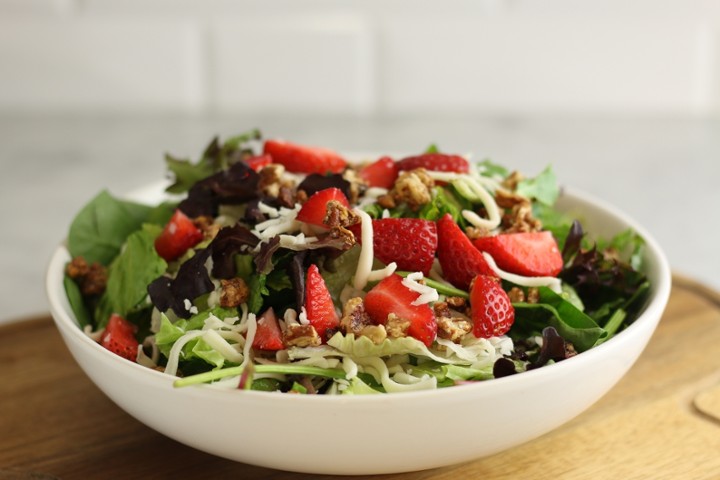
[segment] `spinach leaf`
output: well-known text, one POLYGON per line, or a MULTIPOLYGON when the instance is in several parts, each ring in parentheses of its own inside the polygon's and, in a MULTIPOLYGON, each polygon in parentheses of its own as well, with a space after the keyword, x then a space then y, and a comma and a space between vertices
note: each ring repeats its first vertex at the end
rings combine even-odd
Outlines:
POLYGON ((72 257, 81 256, 89 263, 98 262, 104 265, 108 265, 118 253, 130 234, 139 229, 153 208, 148 206, 128 201, 119 200, 110 195, 107 191, 103 190, 95 197, 77 214, 70 227, 67 243, 69 251, 72 257))
POLYGON ((266 285, 267 277, 266 275, 256 274, 250 278, 249 284, 250 294, 247 302, 250 313, 258 314, 262 308, 264 301, 264 297, 269 295, 270 293, 266 285))
POLYGON ((91 324, 92 320, 84 303, 84 300, 79 286, 73 279, 66 275, 63 280, 63 282, 67 297, 72 310, 81 328, 91 324))
POLYGON ((486 159, 477 163, 479 172, 484 176, 491 177, 499 177, 506 178, 510 173, 504 166, 494 163, 490 159, 486 159))
POLYGON ((167 264, 157 253, 154 246, 154 241, 161 231, 160 226, 145 224, 142 229, 135 232, 129 236, 123 250, 109 266, 107 287, 101 298, 95 315, 98 328, 102 328, 107 322, 110 314, 114 313, 125 316, 142 306, 148 296, 147 287, 151 282, 163 274, 167 268, 167 264))
POLYGON ((516 317, 514 328, 517 332, 522 332, 526 336, 537 334, 547 325, 553 326, 565 340, 573 344, 578 353, 592 348, 601 338, 607 337, 607 332, 602 328, 589 316, 581 311, 569 301, 546 287, 539 287, 539 303, 514 303, 516 317))

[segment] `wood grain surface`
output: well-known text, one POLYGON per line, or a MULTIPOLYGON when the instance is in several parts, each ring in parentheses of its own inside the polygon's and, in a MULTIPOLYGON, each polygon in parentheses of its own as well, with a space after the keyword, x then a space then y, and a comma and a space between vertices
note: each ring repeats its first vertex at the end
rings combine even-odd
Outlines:
MULTIPOLYGON (((378 479, 445 479, 470 478, 495 479, 720 479, 720 295, 694 282, 675 277, 669 306, 652 340, 638 362, 618 385, 589 410, 550 434, 508 451, 459 466, 414 473, 371 477, 378 479)), ((49 317, 14 323, 0 328, 0 479, 188 478, 307 479, 318 476, 287 473, 220 459, 185 446, 154 432, 119 409, 90 382, 69 354, 49 317)))

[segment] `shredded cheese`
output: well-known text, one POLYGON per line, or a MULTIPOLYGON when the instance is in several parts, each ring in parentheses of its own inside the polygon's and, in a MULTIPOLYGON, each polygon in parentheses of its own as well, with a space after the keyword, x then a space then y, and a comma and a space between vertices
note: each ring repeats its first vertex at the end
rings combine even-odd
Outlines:
POLYGON ((520 286, 533 287, 545 286, 557 293, 561 293, 561 282, 558 278, 546 276, 531 277, 519 275, 504 271, 499 268, 491 255, 486 252, 481 252, 488 265, 500 278, 520 286))
POLYGON ((365 212, 358 207, 353 210, 361 217, 361 251, 359 256, 358 263, 353 283, 353 287, 357 290, 361 290, 367 285, 372 268, 374 254, 373 247, 373 229, 371 217, 365 212))
POLYGON ((462 214, 465 219, 475 227, 492 230, 498 227, 501 222, 501 217, 499 208, 493 197, 483 185, 483 183, 488 186, 493 185, 492 180, 486 181, 479 176, 452 172, 445 172, 427 171, 428 175, 435 180, 461 183, 465 188, 470 190, 478 198, 485 208, 487 212, 488 218, 484 219, 474 212, 470 210, 463 210, 462 214))
POLYGON ((417 299, 410 304, 416 306, 437 301, 439 299, 439 295, 436 289, 420 283, 418 282, 424 278, 422 272, 413 272, 402 280, 402 284, 412 291, 420 294, 417 299))
POLYGON ((262 240, 267 240, 279 234, 299 231, 302 224, 295 219, 302 205, 296 204, 294 208, 290 209, 282 207, 278 212, 278 216, 257 224, 252 232, 262 240))

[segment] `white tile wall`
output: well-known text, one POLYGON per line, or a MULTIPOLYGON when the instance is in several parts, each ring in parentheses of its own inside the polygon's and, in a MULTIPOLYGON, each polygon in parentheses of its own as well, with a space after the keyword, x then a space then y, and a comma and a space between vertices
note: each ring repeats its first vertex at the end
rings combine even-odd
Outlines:
POLYGON ((4 24, 0 30, 0 104, 3 110, 28 110, 37 112, 79 110, 151 110, 200 108, 206 100, 206 90, 199 74, 203 68, 199 46, 199 34, 192 24, 182 21, 175 22, 112 18, 81 18, 35 19, 21 18, 4 24))
POLYGON ((560 113, 645 113, 716 114, 720 109, 719 2, 711 0, 652 0, 591 2, 576 0, 400 0, 389 2, 378 0, 265 0, 0 0, 0 111, 201 111, 297 113, 400 114, 432 111, 513 114, 560 113))

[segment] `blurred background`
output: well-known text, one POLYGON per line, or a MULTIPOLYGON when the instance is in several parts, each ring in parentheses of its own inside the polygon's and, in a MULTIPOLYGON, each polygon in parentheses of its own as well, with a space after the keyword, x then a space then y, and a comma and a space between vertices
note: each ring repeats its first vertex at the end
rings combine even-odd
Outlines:
POLYGON ((601 2, 570 0, 362 0, 177 0, 0 0, 0 214, 3 220, 0 253, 3 276, 0 322, 47 313, 43 281, 45 265, 77 210, 103 187, 118 195, 164 176, 163 153, 196 158, 213 135, 227 136, 258 126, 266 135, 353 152, 417 152, 433 142, 448 151, 485 157, 532 175, 552 163, 561 182, 600 197, 620 207, 646 227, 665 248, 674 271, 720 289, 720 213, 720 123, 720 2, 708 0, 608 0, 601 2))

